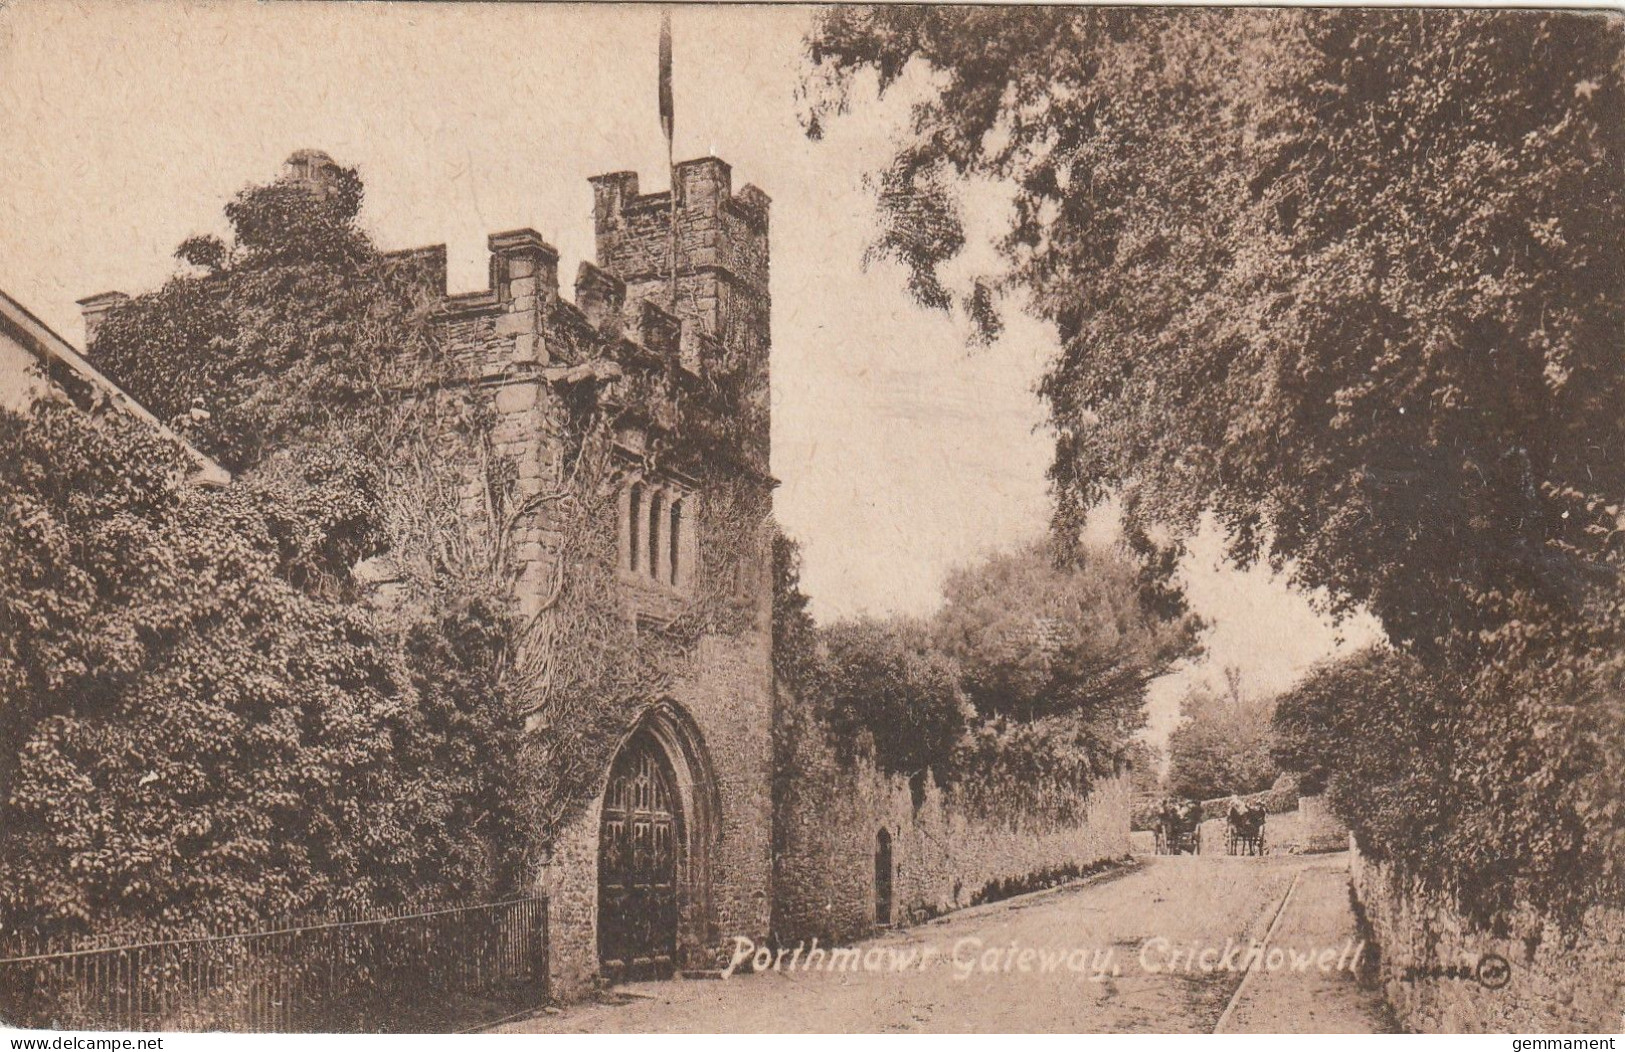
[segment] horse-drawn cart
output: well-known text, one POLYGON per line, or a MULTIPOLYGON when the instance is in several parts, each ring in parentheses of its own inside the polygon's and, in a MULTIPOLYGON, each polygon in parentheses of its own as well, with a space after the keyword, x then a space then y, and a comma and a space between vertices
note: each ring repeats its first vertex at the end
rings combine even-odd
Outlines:
POLYGON ((1231 855, 1263 855, 1265 851, 1265 832, 1267 817, 1265 809, 1261 806, 1254 804, 1243 807, 1232 807, 1227 816, 1226 852, 1231 855))
POLYGON ((1200 806, 1191 801, 1179 802, 1165 801, 1159 813, 1155 829, 1155 853, 1161 855, 1200 854, 1200 806))

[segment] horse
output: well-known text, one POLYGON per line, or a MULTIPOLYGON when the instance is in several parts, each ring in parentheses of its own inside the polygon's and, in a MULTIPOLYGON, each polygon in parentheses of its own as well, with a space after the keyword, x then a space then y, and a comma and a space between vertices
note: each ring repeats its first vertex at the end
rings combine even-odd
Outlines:
POLYGON ((1228 832, 1227 839, 1227 853, 1232 854, 1262 855, 1264 851, 1264 833, 1267 816, 1264 808, 1256 803, 1243 806, 1233 802, 1227 817, 1228 832))

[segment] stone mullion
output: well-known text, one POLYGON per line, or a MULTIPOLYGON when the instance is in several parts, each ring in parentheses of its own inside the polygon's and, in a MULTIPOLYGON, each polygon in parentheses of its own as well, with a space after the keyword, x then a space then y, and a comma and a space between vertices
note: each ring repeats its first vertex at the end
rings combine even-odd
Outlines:
POLYGON ((657 583, 665 583, 669 578, 669 560, 670 492, 664 486, 654 490, 650 502, 651 513, 649 517, 650 531, 647 540, 648 554, 650 558, 648 570, 652 579, 657 583))

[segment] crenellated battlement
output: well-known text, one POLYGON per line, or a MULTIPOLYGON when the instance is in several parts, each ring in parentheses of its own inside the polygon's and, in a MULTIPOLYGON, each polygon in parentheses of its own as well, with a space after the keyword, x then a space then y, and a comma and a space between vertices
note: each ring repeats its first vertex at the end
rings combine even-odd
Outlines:
POLYGON ((675 169, 676 208, 670 190, 642 195, 636 172, 618 172, 592 178, 597 261, 580 263, 571 296, 560 293, 559 251, 528 227, 489 235, 488 287, 473 292, 447 294, 446 248, 438 245, 389 253, 389 258, 409 270, 446 330, 446 343, 465 380, 487 383, 557 366, 568 371, 598 358, 666 370, 676 382, 708 380, 740 398, 741 457, 764 474, 768 466, 768 363, 771 345, 768 252, 769 198, 752 185, 733 192, 730 166, 717 158, 704 158, 680 163, 675 169), (676 220, 676 299, 672 274, 674 211, 676 220))
POLYGON ((446 290, 446 249, 439 245, 387 253, 388 258, 407 268, 429 302, 438 304, 434 317, 451 332, 454 357, 462 361, 461 376, 471 382, 512 375, 522 366, 575 365, 596 358, 679 365, 694 375, 705 348, 715 349, 715 341, 696 331, 694 321, 679 319, 657 301, 628 298, 624 280, 584 260, 577 271, 573 300, 559 289, 558 252, 534 230, 522 229, 491 235, 487 288, 450 295, 446 290))
MULTIPOLYGON (((354 567, 353 586, 375 604, 382 624, 428 623, 473 581, 512 618, 512 668, 548 670, 548 685, 524 674, 506 678, 490 701, 525 715, 525 730, 564 734, 582 743, 569 772, 548 789, 559 808, 531 809, 524 870, 490 866, 487 884, 547 895, 546 971, 549 996, 571 1000, 624 973, 630 962, 702 972, 713 967, 734 936, 766 941, 774 906, 773 492, 768 456, 769 200, 751 186, 734 191, 728 165, 706 157, 677 166, 673 191, 642 195, 634 172, 593 179, 596 261, 579 263, 571 288, 561 289, 560 251, 529 227, 489 234, 485 288, 452 293, 445 244, 389 252, 362 277, 375 304, 409 320, 375 373, 381 397, 364 420, 379 431, 379 496, 399 521, 389 549, 354 567), (621 891, 655 874, 627 862, 628 770, 669 780, 671 909, 639 918, 621 891)), ((289 161, 285 177, 326 201, 353 190, 351 174, 320 151, 302 150, 289 161)), ((88 329, 103 321, 126 297, 111 292, 82 301, 88 329)))
MULTIPOLYGON (((765 225, 769 217, 770 197, 758 188, 748 184, 736 194, 732 191, 731 166, 714 156, 679 162, 675 167, 679 209, 714 216, 731 211, 752 222, 765 225)), ((671 190, 643 194, 639 193, 639 175, 633 171, 621 171, 589 177, 594 189, 595 217, 600 228, 629 212, 670 210, 671 190)))
MULTIPOLYGON (((430 378, 421 389, 446 433, 436 439, 459 453, 458 496, 473 523, 488 513, 495 477, 517 500, 512 567, 516 613, 532 624, 558 601, 560 580, 612 582, 620 609, 638 634, 665 632, 689 611, 712 623, 712 610, 730 610, 728 627, 707 630, 659 704, 692 714, 696 740, 726 759, 734 776, 703 797, 717 808, 717 827, 698 826, 693 840, 718 861, 689 868, 709 881, 688 907, 695 924, 676 935, 677 952, 698 966, 710 961, 719 932, 766 932, 770 923, 773 711, 771 664, 771 512, 774 481, 769 472, 769 199, 751 186, 734 191, 730 167, 714 157, 678 164, 672 190, 644 195, 634 172, 592 178, 596 259, 579 263, 570 288, 561 288, 560 252, 530 228, 491 234, 486 288, 448 295, 444 245, 392 254, 422 291, 437 331, 421 344, 433 367, 402 374, 430 378), (585 508, 613 538, 613 550, 578 542, 571 517, 585 508), (584 500, 555 499, 585 481, 575 476, 589 448, 605 454, 584 500), (603 578, 575 572, 587 559, 599 559, 603 578), (578 442, 587 420, 604 444, 578 442)), ((541 882, 549 898, 552 987, 566 998, 589 987, 602 965, 601 798, 557 838, 541 882)))
POLYGON ((729 378, 728 383, 743 395, 747 456, 765 471, 768 459, 771 317, 769 232, 770 198, 752 185, 733 192, 731 166, 718 158, 706 157, 676 164, 670 190, 643 195, 636 172, 616 172, 592 178, 597 265, 625 282, 627 302, 652 302, 674 313, 682 322, 679 356, 684 365, 700 375, 729 378))
MULTIPOLYGON (((765 295, 768 281, 768 239, 770 198, 752 185, 733 193, 730 166, 715 157, 681 162, 675 168, 678 274, 683 278, 709 272, 765 295)), ((648 284, 647 297, 670 299, 672 190, 641 194, 637 172, 619 172, 593 177, 595 231, 599 264, 623 277, 631 287, 648 284), (657 286, 662 280, 669 285, 664 292, 657 286)))

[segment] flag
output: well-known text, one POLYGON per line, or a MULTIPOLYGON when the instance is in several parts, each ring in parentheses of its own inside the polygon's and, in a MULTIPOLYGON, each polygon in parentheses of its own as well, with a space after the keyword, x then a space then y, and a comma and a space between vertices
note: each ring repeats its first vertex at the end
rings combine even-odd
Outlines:
POLYGON ((670 146, 674 133, 674 111, 672 81, 672 47, 670 12, 664 12, 662 16, 659 46, 659 112, 663 132, 670 146))

